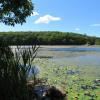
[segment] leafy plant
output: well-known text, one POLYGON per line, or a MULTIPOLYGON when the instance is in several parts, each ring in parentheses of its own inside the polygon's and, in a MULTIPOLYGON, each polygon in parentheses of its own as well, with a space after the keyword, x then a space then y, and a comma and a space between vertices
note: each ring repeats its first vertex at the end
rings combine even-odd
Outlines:
POLYGON ((25 48, 18 47, 15 51, 15 52, 8 46, 6 44, 2 43, 0 47, 0 96, 1 100, 29 100, 29 99, 32 100, 32 94, 30 97, 29 92, 27 86, 27 78, 32 67, 32 62, 34 59, 36 55, 36 52, 38 48, 37 46, 32 46, 30 50, 30 48, 27 48, 23 47, 25 48))
POLYGON ((30 14, 31 16, 32 11, 34 8, 31 0, 0 0, 0 22, 2 22, 7 25, 11 25, 14 26, 16 24, 24 24, 22 23, 26 22, 26 16, 27 18, 30 14))

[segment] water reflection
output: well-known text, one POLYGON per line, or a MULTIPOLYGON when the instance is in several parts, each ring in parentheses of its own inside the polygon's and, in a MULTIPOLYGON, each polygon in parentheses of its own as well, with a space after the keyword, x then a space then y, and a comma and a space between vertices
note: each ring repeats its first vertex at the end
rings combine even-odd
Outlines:
POLYGON ((90 48, 83 48, 85 47, 80 48, 75 47, 73 48, 52 48, 46 49, 39 51, 40 53, 40 55, 48 56, 52 56, 53 58, 49 60, 51 60, 55 63, 64 65, 73 66, 98 66, 99 68, 100 64, 100 47, 90 48))
POLYGON ((100 52, 100 47, 90 48, 80 48, 75 47, 71 48, 51 48, 48 50, 53 51, 67 51, 78 52, 82 52, 93 51, 100 52))

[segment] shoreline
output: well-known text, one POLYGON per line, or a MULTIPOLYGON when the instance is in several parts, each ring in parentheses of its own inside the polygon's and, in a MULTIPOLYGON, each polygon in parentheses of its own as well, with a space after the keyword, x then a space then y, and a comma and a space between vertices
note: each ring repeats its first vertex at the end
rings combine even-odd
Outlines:
POLYGON ((93 48, 96 47, 94 48, 98 47, 96 48, 100 47, 100 45, 40 45, 40 48, 93 48))

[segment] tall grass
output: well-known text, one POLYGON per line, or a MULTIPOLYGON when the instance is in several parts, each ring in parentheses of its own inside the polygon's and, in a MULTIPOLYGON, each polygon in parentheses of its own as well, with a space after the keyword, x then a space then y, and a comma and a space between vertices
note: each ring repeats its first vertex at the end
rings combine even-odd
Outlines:
POLYGON ((0 50, 0 99, 3 100, 33 100, 33 99, 29 94, 28 88, 27 85, 27 78, 29 74, 29 70, 30 71, 32 66, 32 62, 34 59, 36 55, 36 52, 38 48, 36 45, 31 48, 32 49, 28 48, 28 49, 24 47, 25 48, 18 47, 17 50, 16 49, 14 53, 11 48, 7 45, 3 43, 1 43, 0 50))

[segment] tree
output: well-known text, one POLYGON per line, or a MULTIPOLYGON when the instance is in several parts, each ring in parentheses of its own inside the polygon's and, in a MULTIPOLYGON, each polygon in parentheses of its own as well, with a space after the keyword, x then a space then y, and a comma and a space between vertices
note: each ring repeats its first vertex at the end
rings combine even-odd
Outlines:
POLYGON ((31 0, 0 0, 0 22, 3 22, 4 24, 14 26, 16 24, 24 24, 22 23, 26 22, 26 18, 30 15, 31 15, 32 11, 33 11, 34 7, 31 0))

